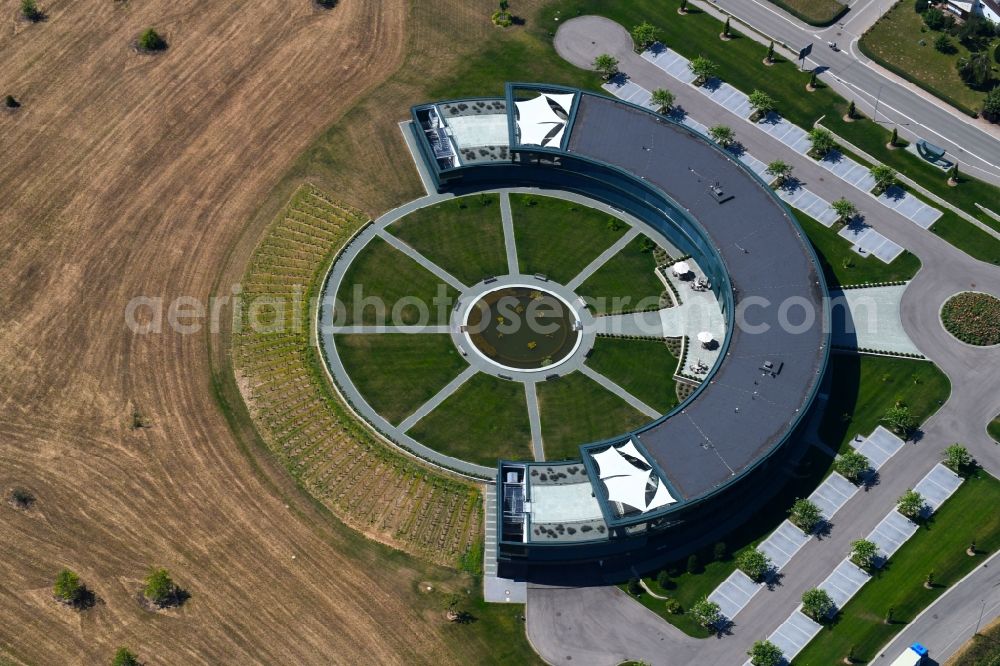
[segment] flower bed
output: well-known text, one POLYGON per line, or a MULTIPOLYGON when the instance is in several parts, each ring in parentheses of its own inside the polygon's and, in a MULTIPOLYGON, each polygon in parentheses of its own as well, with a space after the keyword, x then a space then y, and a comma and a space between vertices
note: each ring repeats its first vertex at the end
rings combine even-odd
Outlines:
POLYGON ((987 346, 1000 344, 1000 299, 988 294, 972 292, 964 292, 950 298, 942 308, 941 317, 944 326, 952 335, 966 343, 979 346, 987 346))

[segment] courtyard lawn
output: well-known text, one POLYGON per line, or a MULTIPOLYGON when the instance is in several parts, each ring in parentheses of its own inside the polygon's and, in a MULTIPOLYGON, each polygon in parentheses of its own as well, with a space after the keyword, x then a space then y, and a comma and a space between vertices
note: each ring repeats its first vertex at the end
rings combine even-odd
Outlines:
POLYGON ((420 308, 410 304, 398 307, 399 321, 392 317, 392 311, 403 298, 413 299, 426 306, 430 324, 446 324, 457 293, 452 287, 443 283, 432 273, 382 239, 375 236, 359 254, 346 273, 336 297, 345 308, 346 318, 341 322, 345 325, 373 325, 377 323, 386 323, 411 325, 420 323, 420 308), (378 299, 385 308, 384 322, 380 322, 376 307, 362 302, 366 299, 378 299), (355 287, 361 290, 361 300, 355 302, 355 287), (439 295, 444 295, 444 300, 436 302, 439 295))
POLYGON ((983 507, 1000 506, 1000 481, 983 472, 967 480, 924 526, 891 558, 883 571, 870 580, 842 610, 831 630, 821 631, 795 660, 796 666, 824 666, 845 657, 853 645, 858 661, 870 660, 878 656, 878 650, 943 593, 973 569, 1000 546, 1000 511, 983 511, 983 507), (929 571, 934 571, 935 586, 925 590, 923 583, 929 571), (970 558, 964 551, 973 540, 980 554, 970 558), (895 620, 890 626, 884 623, 885 614, 891 606, 895 620))
POLYGON ((498 458, 520 460, 533 458, 524 387, 521 383, 503 380, 480 372, 472 377, 433 411, 417 423, 408 433, 411 437, 441 453, 474 463, 490 466, 496 465, 498 458))
POLYGON ((633 340, 598 337, 593 352, 585 363, 594 370, 602 374, 650 406, 664 414, 678 404, 675 382, 672 377, 678 362, 662 340, 633 340))
POLYGON ((458 198, 415 211, 389 227, 388 231, 405 242, 467 285, 472 285, 490 276, 504 275, 508 272, 501 219, 499 196, 494 194, 458 198))
POLYGON ((768 0, 773 4, 784 9, 801 20, 815 26, 828 26, 845 13, 847 5, 837 0, 768 0))
POLYGON ((338 354, 349 376, 371 407, 396 426, 410 414, 436 394, 467 366, 447 334, 429 334, 423 335, 397 333, 393 334, 335 334, 335 343, 338 354))
POLYGON ((957 72, 956 65, 959 59, 968 57, 971 53, 956 37, 948 36, 954 52, 946 54, 937 50, 934 45, 936 38, 948 32, 938 32, 927 29, 920 14, 916 12, 912 1, 905 0, 897 3, 867 31, 859 42, 863 52, 877 61, 882 61, 898 71, 905 73, 905 77, 948 101, 953 101, 976 112, 981 108, 986 93, 974 90, 965 84, 957 72))
POLYGON ((576 372, 556 379, 539 382, 537 388, 543 442, 546 460, 558 460, 579 457, 579 445, 598 441, 629 431, 649 421, 649 417, 636 410, 623 400, 581 373, 576 372))
POLYGON ((577 290, 594 309, 597 314, 628 312, 638 310, 646 310, 658 307, 660 297, 664 290, 664 285, 655 273, 656 263, 653 253, 655 243, 644 235, 639 235, 625 246, 621 251, 591 275, 577 290))
POLYGON ((907 281, 912 278, 920 267, 920 260, 909 251, 905 251, 888 265, 873 255, 862 257, 853 251, 851 243, 837 235, 838 226, 827 228, 811 217, 799 210, 795 210, 795 215, 816 251, 829 287, 833 287, 875 282, 907 281))
POLYGON ((534 195, 512 194, 510 198, 520 272, 526 274, 543 273, 551 279, 562 284, 568 283, 605 250, 626 233, 629 225, 607 214, 577 203, 554 198, 534 195))
POLYGON ((707 596, 736 569, 735 556, 740 552, 757 546, 787 518, 787 511, 796 498, 807 496, 826 477, 834 459, 817 447, 809 447, 793 470, 781 478, 786 482, 778 492, 755 516, 722 538, 729 553, 725 559, 717 562, 714 558, 712 545, 697 554, 704 568, 697 573, 686 573, 686 560, 668 565, 665 569, 672 574, 670 589, 663 590, 656 582, 657 571, 648 572, 643 582, 658 595, 674 598, 680 603, 684 612, 676 615, 666 612, 666 602, 645 592, 639 596, 638 601, 689 635, 704 638, 714 634, 699 625, 687 612, 694 603, 707 596))
POLYGON ((856 434, 867 435, 879 425, 882 417, 898 400, 907 405, 918 423, 922 423, 940 407, 950 394, 950 381, 934 364, 928 361, 846 353, 833 353, 830 360, 832 383, 829 400, 820 425, 820 435, 824 442, 834 449, 842 451, 856 434))

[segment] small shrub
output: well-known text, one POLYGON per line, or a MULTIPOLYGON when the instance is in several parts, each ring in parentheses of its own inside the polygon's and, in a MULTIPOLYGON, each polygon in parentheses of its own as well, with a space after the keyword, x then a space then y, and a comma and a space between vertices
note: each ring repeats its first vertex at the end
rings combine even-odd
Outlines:
POLYGON ((706 596, 701 599, 691 607, 690 612, 693 618, 702 626, 709 627, 717 624, 722 618, 720 605, 715 602, 708 600, 706 596))
POLYGON ((672 581, 668 571, 664 569, 658 572, 656 579, 658 586, 662 589, 666 590, 672 588, 672 581))
POLYGON ((687 561, 686 569, 689 574, 695 574, 699 573, 702 569, 700 561, 696 554, 691 554, 687 561))
POLYGON ((713 550, 713 557, 715 561, 720 562, 725 561, 728 555, 728 551, 726 543, 722 542, 719 542, 714 545, 713 550))
POLYGON ((175 600, 177 590, 175 585, 166 569, 160 568, 153 568, 147 576, 145 582, 143 593, 146 599, 158 606, 166 606, 175 600))
POLYGON ((151 52, 161 51, 167 49, 167 42, 154 28, 150 27, 141 33, 138 39, 138 45, 140 49, 151 52))
POLYGON ((45 16, 38 6, 36 0, 21 0, 21 14, 27 21, 36 22, 42 20, 45 16))
POLYGON ((683 608, 681 604, 676 598, 670 598, 665 601, 665 607, 668 613, 675 615, 681 614, 683 612, 683 608))
POLYGON ((954 54, 957 50, 949 38, 946 34, 941 34, 934 40, 934 48, 938 51, 945 54, 954 54))
POLYGON ((68 605, 76 605, 80 600, 84 592, 84 588, 80 581, 79 576, 74 572, 68 569, 64 569, 57 574, 53 587, 53 593, 57 600, 68 605))
POLYGON ((923 19, 925 24, 929 29, 937 31, 944 29, 946 26, 946 22, 944 13, 936 7, 932 7, 923 12, 923 19))
POLYGON ((627 583, 627 589, 628 593, 634 596, 639 596, 643 591, 639 581, 637 578, 630 578, 627 583))
POLYGON ((13 488, 11 492, 10 497, 12 504, 17 508, 24 510, 29 509, 35 501, 34 495, 29 491, 23 488, 13 488))
POLYGON ((120 647, 117 651, 111 663, 111 666, 140 666, 137 655, 125 647, 120 647))

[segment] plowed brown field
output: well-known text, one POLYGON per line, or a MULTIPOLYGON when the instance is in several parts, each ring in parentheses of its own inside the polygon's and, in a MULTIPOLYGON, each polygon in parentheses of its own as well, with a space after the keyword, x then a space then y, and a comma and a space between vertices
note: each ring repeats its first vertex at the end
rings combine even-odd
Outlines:
MULTIPOLYGON (((322 11, 309 2, 47 0, 40 3, 49 18, 31 26, 15 20, 15 2, 4 2, 0 35, 0 94, 14 93, 24 104, 15 114, 0 108, 0 490, 27 486, 39 500, 27 513, 0 502, 0 662, 106 664, 117 645, 131 645, 146 663, 393 663, 474 661, 486 654, 482 638, 458 635, 415 585, 417 580, 433 581, 436 589, 456 585, 455 576, 361 539, 303 497, 284 473, 232 431, 214 395, 208 351, 222 344, 205 333, 134 336, 124 325, 124 307, 134 295, 206 297, 239 274, 269 215, 264 197, 318 133, 405 63, 414 11, 406 0, 342 1, 334 11, 322 11), (182 608, 153 615, 135 603, 139 581, 152 564, 166 566, 192 597, 182 608), (49 597, 53 575, 64 565, 76 570, 101 601, 82 615, 56 606, 49 597), (171 44, 166 54, 136 54, 128 44, 148 25, 155 25, 171 44), (149 428, 131 428, 135 409, 152 423, 149 428)), ((408 173, 398 191, 412 191, 415 175, 408 173)), ((465 17, 465 3, 455 0, 456 16, 465 17)))

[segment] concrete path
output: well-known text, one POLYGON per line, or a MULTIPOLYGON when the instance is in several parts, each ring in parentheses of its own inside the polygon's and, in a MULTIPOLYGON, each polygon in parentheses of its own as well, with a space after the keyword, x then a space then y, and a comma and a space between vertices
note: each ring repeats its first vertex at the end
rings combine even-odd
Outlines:
POLYGON ((509 192, 505 191, 500 194, 500 204, 502 224, 507 263, 508 267, 508 273, 513 274, 517 274, 520 272, 516 246, 516 241, 510 204, 510 197, 509 192))
POLYGON ((611 380, 604 375, 595 371, 586 364, 580 368, 581 373, 598 383, 607 390, 621 398, 635 409, 643 413, 652 419, 658 418, 663 414, 651 407, 611 380))
POLYGON ((524 385, 529 422, 534 458, 536 461, 540 462, 545 460, 543 441, 541 430, 540 417, 540 413, 535 382, 525 382, 524 385))
POLYGON ((765 0, 715 0, 711 3, 695 0, 692 4, 702 7, 717 17, 723 17, 716 7, 734 16, 732 27, 765 45, 773 38, 780 50, 782 43, 792 50, 783 54, 793 59, 800 48, 811 46, 812 52, 805 62, 808 69, 820 68, 820 79, 846 99, 855 100, 860 111, 873 118, 878 103, 878 121, 898 128, 900 135, 911 142, 921 137, 948 150, 948 157, 959 162, 965 172, 1000 185, 1000 127, 966 116, 949 105, 868 60, 857 47, 858 38, 893 4, 880 0, 857 0, 847 15, 833 26, 823 29, 806 25, 765 0), (835 52, 826 45, 833 40, 842 48, 835 52), (753 30, 747 30, 747 24, 766 36, 759 35, 753 30))
POLYGON ((830 292, 832 313, 832 344, 837 347, 852 349, 862 349, 893 353, 916 354, 921 353, 902 326, 900 307, 907 285, 859 288, 830 292))
POLYGON ((388 243, 408 256, 420 265, 451 286, 460 292, 467 290, 467 286, 447 271, 429 259, 424 255, 406 243, 389 232, 384 227, 379 231, 379 236, 388 243))
POLYGON ((474 375, 479 371, 470 366, 464 369, 459 375, 450 382, 435 395, 399 424, 398 429, 402 432, 407 432, 422 419, 435 409, 464 384, 474 375))
POLYGON ((632 227, 620 238, 613 244, 604 251, 581 271, 581 272, 566 284, 568 288, 576 291, 580 285, 584 282, 595 272, 612 258, 624 249, 632 240, 638 236, 640 232, 637 228, 632 227))

